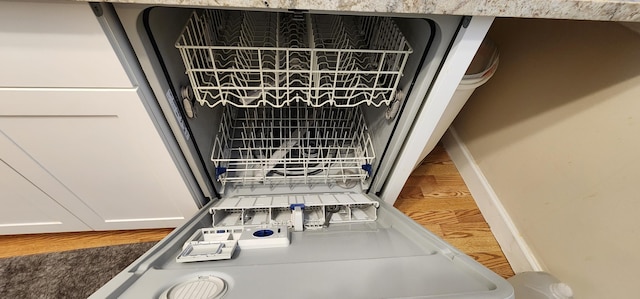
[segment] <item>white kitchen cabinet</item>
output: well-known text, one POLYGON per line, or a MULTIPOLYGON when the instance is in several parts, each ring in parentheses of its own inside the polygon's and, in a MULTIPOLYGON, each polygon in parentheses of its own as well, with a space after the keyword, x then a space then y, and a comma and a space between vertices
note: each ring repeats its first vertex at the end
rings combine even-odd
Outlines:
POLYGON ((0 86, 5 87, 131 87, 132 85, 114 50, 88 4, 84 3, 44 1, 31 2, 21 1, 0 1, 0 86))
POLYGON ((112 45, 88 4, 63 1, 1 1, 0 7, 0 103, 0 172, 2 179, 0 204, 5 207, 0 214, 0 234, 19 233, 171 227, 181 224, 197 210, 193 197, 143 105, 137 88, 119 59, 119 50, 112 45))
MULTIPOLYGON (((67 231, 88 230, 88 227, 47 194, 24 177, 4 161, 0 160, 0 196, 3 207, 0 211, 0 234, 32 233, 37 232, 54 232, 67 231)), ((3 134, 0 138, 6 138, 3 134)))
MULTIPOLYGON (((137 89, 44 89, 6 88, 0 90, 0 131, 6 139, 2 147, 2 160, 45 194, 60 204, 92 229, 99 230, 164 227, 172 227, 181 224, 197 210, 195 202, 140 100, 137 89)), ((31 198, 38 203, 46 201, 43 194, 31 198)), ((11 204, 3 197, 3 205, 11 204)), ((78 225, 78 230, 86 229, 78 225)), ((29 211, 19 210, 23 214, 29 211)))

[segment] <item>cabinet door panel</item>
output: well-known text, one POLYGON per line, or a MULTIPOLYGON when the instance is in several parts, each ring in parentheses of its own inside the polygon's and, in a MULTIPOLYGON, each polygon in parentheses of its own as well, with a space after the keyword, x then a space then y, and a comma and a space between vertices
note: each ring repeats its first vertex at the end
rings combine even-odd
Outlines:
MULTIPOLYGON (((0 211, 0 234, 11 234, 53 232, 89 230, 89 228, 65 209, 48 195, 41 190, 3 161, 0 159, 0 196, 3 208, 0 211)), ((1 134, 0 138, 4 138, 1 134)))
POLYGON ((0 1, 0 84, 5 87, 132 87, 131 83, 88 3, 54 2, 0 1))
POLYGON ((73 194, 64 206, 90 226, 96 230, 162 227, 171 227, 181 224, 198 209, 181 176, 144 108, 135 89, 117 90, 42 90, 6 89, 0 91, 0 128, 7 137, 73 194))

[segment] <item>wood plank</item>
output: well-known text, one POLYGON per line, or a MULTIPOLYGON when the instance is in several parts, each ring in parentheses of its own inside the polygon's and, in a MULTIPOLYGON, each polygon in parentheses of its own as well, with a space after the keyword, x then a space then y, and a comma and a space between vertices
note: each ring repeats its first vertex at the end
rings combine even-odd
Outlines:
POLYGON ((80 232, 62 233, 40 234, 18 235, 8 235, 0 236, 0 258, 7 257, 62 251, 87 248, 154 241, 159 241, 172 231, 172 227, 165 229, 135 230, 107 231, 80 232))
POLYGON ((477 209, 477 206, 472 198, 453 198, 444 197, 440 198, 433 198, 423 199, 413 198, 399 199, 394 205, 395 207, 404 212, 431 210, 454 210, 477 209))
POLYGON ((431 192, 423 192, 423 197, 428 198, 459 198, 470 197, 471 195, 469 191, 467 190, 459 190, 452 189, 448 190, 434 190, 431 192))
POLYGON ((411 175, 407 180, 407 181, 404 186, 416 186, 420 187, 431 186, 435 186, 436 184, 436 177, 432 175, 411 175))
POLYGON ((420 224, 436 224, 440 225, 445 224, 453 224, 458 223, 458 219, 456 217, 455 213, 452 211, 440 210, 442 211, 415 211, 406 213, 406 215, 413 219, 415 221, 420 224))
POLYGON ((411 198, 419 199, 423 198, 423 195, 421 187, 417 186, 405 186, 399 195, 398 199, 413 199, 411 198))
POLYGON ((474 222, 485 223, 485 220, 480 211, 478 208, 474 208, 476 209, 465 209, 455 210, 454 212, 459 223, 472 223, 474 222))
POLYGON ((454 162, 428 162, 424 163, 415 170, 420 175, 454 175, 458 173, 457 169, 453 163, 454 162))
POLYGON ((451 175, 447 174, 444 174, 440 175, 434 176, 434 179, 439 186, 443 186, 454 187, 458 188, 462 187, 466 188, 466 184, 462 178, 459 174, 451 175))
POLYGON ((424 228, 425 228, 437 236, 441 238, 443 237, 443 233, 440 225, 439 224, 427 223, 420 223, 420 225, 424 228))
POLYGON ((463 223, 459 223, 445 223, 441 224, 445 237, 454 238, 464 238, 470 236, 481 236, 483 237, 488 236, 492 236, 491 230, 487 223, 481 222, 463 223))

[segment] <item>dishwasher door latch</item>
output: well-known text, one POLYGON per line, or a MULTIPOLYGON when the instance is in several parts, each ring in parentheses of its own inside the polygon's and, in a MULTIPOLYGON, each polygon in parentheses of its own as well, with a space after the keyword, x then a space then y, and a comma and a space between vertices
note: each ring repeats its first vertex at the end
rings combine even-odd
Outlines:
POLYGON ((292 13, 293 13, 293 15, 292 19, 295 21, 305 21, 305 14, 308 14, 308 10, 303 10, 293 9, 288 10, 292 13))

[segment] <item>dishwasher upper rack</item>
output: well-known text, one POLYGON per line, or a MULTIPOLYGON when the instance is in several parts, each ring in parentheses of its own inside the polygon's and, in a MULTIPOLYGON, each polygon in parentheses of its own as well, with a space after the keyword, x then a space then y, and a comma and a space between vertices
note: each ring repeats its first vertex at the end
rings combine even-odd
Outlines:
POLYGON ((196 100, 202 105, 213 107, 220 104, 241 107, 255 107, 264 106, 283 107, 297 102, 316 107, 324 106, 353 107, 362 104, 377 106, 388 105, 395 100, 397 88, 409 55, 413 50, 393 20, 387 17, 323 15, 305 14, 301 16, 290 13, 256 12, 220 10, 204 10, 191 16, 176 43, 182 57, 196 100))
POLYGON ((373 143, 360 108, 313 107, 299 105, 280 108, 264 107, 239 109, 231 106, 224 107, 219 133, 214 137, 211 157, 216 171, 215 178, 224 186, 232 182, 234 186, 268 185, 273 187, 281 185, 292 187, 299 185, 310 186, 314 184, 335 185, 345 188, 353 188, 359 183, 366 185, 366 179, 370 176, 375 155, 373 143))

